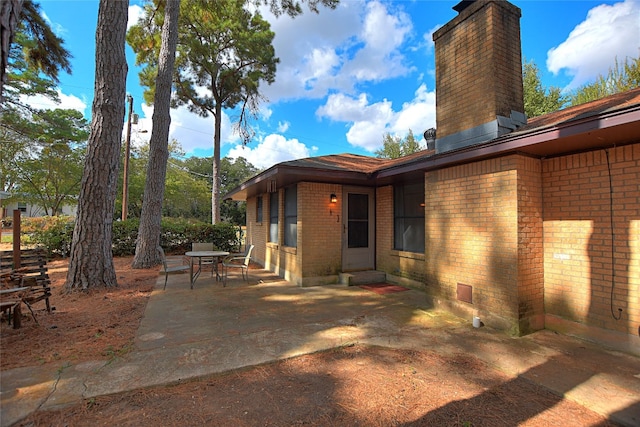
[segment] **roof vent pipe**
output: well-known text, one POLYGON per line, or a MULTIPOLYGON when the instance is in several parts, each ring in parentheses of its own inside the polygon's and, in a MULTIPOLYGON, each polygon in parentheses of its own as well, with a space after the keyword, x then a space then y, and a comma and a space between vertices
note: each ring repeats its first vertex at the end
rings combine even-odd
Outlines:
POLYGON ((436 134, 436 129, 434 128, 430 128, 425 131, 423 135, 426 142, 427 147, 427 150, 435 150, 436 134))

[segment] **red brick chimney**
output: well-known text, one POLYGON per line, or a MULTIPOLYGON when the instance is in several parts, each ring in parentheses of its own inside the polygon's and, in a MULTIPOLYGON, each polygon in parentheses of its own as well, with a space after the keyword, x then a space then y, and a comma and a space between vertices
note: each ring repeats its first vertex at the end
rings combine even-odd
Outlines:
POLYGON ((524 113, 520 27, 521 9, 504 0, 473 0, 459 2, 453 9, 458 12, 458 16, 434 33, 436 60, 436 111, 437 137, 435 147, 437 153, 490 141, 527 123, 524 113))

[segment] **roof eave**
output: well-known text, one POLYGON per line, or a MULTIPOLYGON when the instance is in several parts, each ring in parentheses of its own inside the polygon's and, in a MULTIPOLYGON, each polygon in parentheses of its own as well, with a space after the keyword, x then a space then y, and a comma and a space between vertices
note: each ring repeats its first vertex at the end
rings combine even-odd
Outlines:
POLYGON ((570 154, 575 152, 605 148, 637 141, 640 134, 640 103, 626 108, 605 112, 599 115, 565 121, 538 128, 516 131, 485 143, 443 153, 422 157, 393 166, 379 169, 375 172, 360 172, 278 164, 248 180, 225 195, 224 198, 239 201, 245 200, 249 197, 301 181, 363 185, 386 185, 403 175, 415 178, 416 173, 485 159, 498 157, 513 153, 520 153, 540 158, 570 154))
POLYGON ((596 119, 593 117, 565 122, 531 130, 512 133, 483 144, 434 155, 424 159, 379 171, 376 176, 377 180, 382 180, 413 171, 417 168, 424 171, 455 165, 516 152, 526 153, 538 157, 554 156, 591 149, 604 148, 631 142, 628 138, 621 137, 608 140, 598 137, 593 137, 598 142, 583 145, 578 150, 575 146, 563 147, 559 141, 596 132, 600 132, 623 126, 634 130, 625 133, 640 135, 640 104, 632 107, 603 114, 596 119))
POLYGON ((372 185, 372 174, 363 172, 353 171, 324 169, 320 168, 291 166, 279 164, 253 177, 223 196, 224 200, 244 201, 249 197, 255 194, 259 194, 269 192, 269 182, 274 182, 271 188, 279 188, 302 181, 332 183, 347 183, 355 185, 372 185))

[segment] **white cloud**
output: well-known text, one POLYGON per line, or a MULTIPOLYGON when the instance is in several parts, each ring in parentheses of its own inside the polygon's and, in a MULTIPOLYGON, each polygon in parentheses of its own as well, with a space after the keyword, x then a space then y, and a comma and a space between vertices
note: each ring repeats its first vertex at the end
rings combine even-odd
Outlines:
POLYGON ((337 47, 354 38, 360 23, 359 15, 364 5, 363 1, 341 2, 334 10, 322 8, 319 15, 308 11, 293 19, 287 16, 274 17, 266 7, 262 7, 262 14, 271 24, 271 28, 275 35, 273 43, 279 61, 275 83, 264 87, 264 94, 272 103, 282 99, 294 99, 304 97, 322 97, 330 87, 335 85, 334 81, 337 73, 334 67, 339 57, 336 51, 337 47))
POLYGON ((53 23, 48 16, 42 9, 41 11, 41 16, 50 27, 57 36, 62 37, 67 33, 67 31, 63 26, 58 23, 53 23))
POLYGON ((412 100, 403 104, 401 110, 395 113, 391 101, 385 100, 370 104, 366 95, 362 93, 356 98, 343 94, 336 94, 329 96, 325 105, 320 107, 315 114, 320 117, 325 117, 335 121, 346 122, 350 123, 346 136, 349 143, 354 146, 373 152, 381 147, 383 135, 389 133, 402 137, 406 136, 410 128, 419 140, 424 130, 435 126, 435 92, 428 92, 425 84, 421 84, 416 91, 412 100))
POLYGON ((403 104, 402 109, 394 116, 394 120, 391 127, 392 131, 400 136, 406 135, 411 129, 418 140, 425 130, 436 126, 435 91, 428 92, 425 84, 423 84, 416 90, 414 99, 409 102, 403 104))
POLYGON ((287 132, 290 126, 290 122, 286 121, 282 122, 278 122, 278 126, 277 128, 278 132, 283 133, 287 132))
POLYGON ((127 30, 138 23, 139 17, 140 19, 143 15, 143 9, 141 6, 137 5, 131 5, 128 9, 128 15, 127 30))
POLYGON ((435 50, 435 44, 433 40, 433 35, 436 31, 442 27, 443 26, 439 24, 430 29, 427 33, 423 34, 423 44, 422 44, 417 47, 424 47, 425 50, 427 54, 432 54, 435 50))
POLYGON ((74 95, 66 95, 59 90, 57 91, 60 102, 58 103, 42 95, 38 95, 27 97, 22 97, 21 100, 28 105, 38 109, 72 109, 80 112, 87 117, 86 111, 87 105, 86 100, 78 98, 74 95))
MULTIPOLYGON (((196 114, 189 112, 186 107, 181 107, 176 109, 171 109, 171 122, 169 140, 175 139, 179 142, 186 154, 190 154, 197 150, 209 150, 213 151, 214 120, 213 116, 203 118, 196 114)), ((223 111, 221 127, 221 145, 228 144, 237 143, 239 139, 233 130, 233 126, 227 114, 223 111)), ((152 128, 152 122, 153 108, 144 103, 139 106, 142 110, 137 130, 148 130, 143 139, 148 142, 152 128)))
POLYGON ((341 94, 330 95, 326 104, 317 110, 317 115, 321 117, 327 117, 335 121, 352 122, 346 135, 349 143, 354 146, 359 147, 371 152, 375 151, 380 144, 383 134, 388 131, 388 127, 394 116, 391 101, 385 100, 371 104, 369 104, 366 94, 362 94, 357 98, 353 98, 347 95, 341 94))
POLYGON ((278 163, 296 159, 310 157, 316 148, 309 148, 296 139, 286 139, 283 135, 271 134, 262 139, 254 149, 246 146, 237 145, 230 150, 227 157, 235 159, 239 157, 244 157, 250 163, 259 169, 268 168, 278 163))
POLYGON ((366 94, 361 94, 356 98, 350 96, 345 94, 340 93, 338 94, 333 94, 329 96, 325 105, 320 107, 317 111, 317 115, 321 117, 327 117, 335 121, 353 121, 351 122, 363 121, 374 116, 390 117, 391 111, 391 103, 386 100, 372 105, 368 105, 368 99, 366 94))
POLYGON ((264 93, 272 103, 282 99, 322 98, 332 91, 353 92, 355 86, 361 83, 382 80, 406 74, 409 70, 405 65, 406 60, 400 49, 412 30, 412 25, 408 15, 400 10, 391 10, 391 5, 373 1, 349 1, 340 3, 335 10, 324 9, 318 14, 308 12, 293 19, 283 16, 276 18, 263 8, 262 12, 275 33, 274 43, 276 54, 280 59, 275 83, 264 87, 264 93))
POLYGON ((367 6, 367 10, 359 37, 364 43, 363 48, 357 52, 352 60, 344 66, 343 72, 349 73, 356 81, 377 81, 406 74, 409 70, 404 65, 405 58, 399 49, 405 41, 412 28, 411 20, 404 12, 390 12, 386 6, 378 2, 369 2, 367 6))
POLYGON ((552 73, 557 74, 564 70, 569 75, 574 77, 566 89, 572 89, 592 81, 599 75, 606 75, 617 57, 618 62, 623 62, 628 57, 637 57, 640 46, 640 2, 636 0, 627 0, 611 5, 599 5, 590 10, 585 21, 576 26, 565 41, 558 46, 548 51, 547 66, 552 73))
POLYGON ((268 121, 272 115, 274 111, 270 108, 264 106, 260 106, 258 116, 263 120, 268 121))
POLYGON ((304 60, 309 70, 309 74, 307 84, 308 87, 312 81, 314 86, 316 81, 325 77, 333 75, 337 70, 341 62, 339 57, 336 53, 334 49, 327 46, 325 46, 318 48, 313 48, 310 54, 305 56, 304 60))

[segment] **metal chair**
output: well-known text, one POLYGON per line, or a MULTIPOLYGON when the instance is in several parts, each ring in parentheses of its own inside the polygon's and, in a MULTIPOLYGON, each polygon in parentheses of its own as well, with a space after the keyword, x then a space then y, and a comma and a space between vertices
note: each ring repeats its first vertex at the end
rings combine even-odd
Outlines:
POLYGON ((226 287, 226 283, 228 272, 230 268, 238 268, 241 270, 243 279, 245 279, 248 284, 249 278, 249 274, 248 274, 251 257, 252 250, 254 249, 254 245, 248 246, 244 255, 239 256, 235 255, 231 255, 225 258, 222 263, 223 267, 224 276, 223 281, 223 286, 226 287))
POLYGON ((161 258, 163 265, 165 276, 165 280, 163 290, 166 290, 166 287, 169 273, 181 272, 190 270, 190 264, 185 264, 186 260, 183 258, 181 258, 181 264, 169 265, 163 249, 159 245, 157 250, 161 258))
MULTIPOLYGON (((207 243, 197 242, 192 244, 192 251, 214 251, 215 249, 213 243, 207 243)), ((201 265, 211 265, 211 275, 213 275, 213 272, 217 270, 217 265, 218 259, 214 257, 207 258, 203 257, 200 259, 201 265)))

